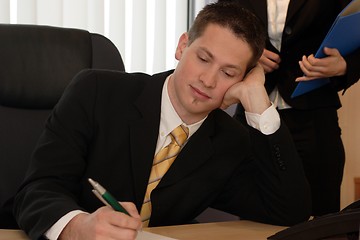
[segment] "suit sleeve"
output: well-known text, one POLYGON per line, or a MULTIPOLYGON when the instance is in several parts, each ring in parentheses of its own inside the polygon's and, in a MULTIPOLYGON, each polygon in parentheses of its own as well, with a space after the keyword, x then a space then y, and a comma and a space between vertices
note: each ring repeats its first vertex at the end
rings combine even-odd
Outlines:
POLYGON ((310 188, 305 176, 301 160, 297 153, 290 134, 282 121, 280 128, 273 134, 267 136, 262 134, 258 131, 249 127, 250 146, 251 150, 248 157, 247 165, 243 164, 240 168, 235 171, 229 183, 222 193, 214 207, 231 213, 237 215, 241 218, 266 223, 280 225, 292 225, 309 219, 311 207, 310 188))
POLYGON ((60 218, 67 213, 73 210, 83 210, 77 203, 77 195, 80 189, 80 179, 86 165, 85 156, 87 152, 87 146, 93 133, 92 122, 92 115, 96 92, 96 83, 94 75, 90 72, 84 71, 78 75, 68 87, 47 121, 44 132, 40 138, 32 158, 25 180, 16 196, 14 204, 14 214, 20 227, 33 239, 38 239, 60 218))
POLYGON ((343 89, 344 90, 342 94, 344 94, 347 89, 358 81, 359 81, 360 77, 360 70, 359 72, 360 66, 360 48, 354 52, 344 57, 347 64, 347 70, 346 74, 340 81, 342 80, 343 82, 342 86, 341 84, 341 89, 343 89))

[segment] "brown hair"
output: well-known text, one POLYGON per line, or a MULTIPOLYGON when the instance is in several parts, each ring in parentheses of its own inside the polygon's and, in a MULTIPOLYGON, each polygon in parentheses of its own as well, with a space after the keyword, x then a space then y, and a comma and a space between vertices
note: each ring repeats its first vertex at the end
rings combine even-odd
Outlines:
POLYGON ((189 38, 188 46, 199 37, 202 35, 206 27, 210 24, 216 24, 229 29, 238 37, 248 43, 253 52, 253 56, 248 66, 248 70, 255 66, 263 52, 265 45, 266 33, 263 25, 259 19, 252 13, 248 10, 242 7, 235 2, 217 2, 205 6, 198 14, 188 32, 189 38))

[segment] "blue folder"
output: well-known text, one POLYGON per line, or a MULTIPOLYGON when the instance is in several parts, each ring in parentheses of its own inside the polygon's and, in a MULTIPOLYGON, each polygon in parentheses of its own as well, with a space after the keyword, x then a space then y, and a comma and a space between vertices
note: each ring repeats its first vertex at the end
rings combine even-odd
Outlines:
MULTIPOLYGON (((326 36, 315 55, 316 58, 322 58, 326 56, 323 51, 324 47, 334 48, 338 49, 342 56, 344 56, 354 51, 360 47, 360 0, 353 0, 340 12, 326 36)), ((297 86, 291 96, 292 98, 306 93, 316 89, 329 83, 331 81, 327 78, 319 79, 308 81, 299 82, 297 86)))

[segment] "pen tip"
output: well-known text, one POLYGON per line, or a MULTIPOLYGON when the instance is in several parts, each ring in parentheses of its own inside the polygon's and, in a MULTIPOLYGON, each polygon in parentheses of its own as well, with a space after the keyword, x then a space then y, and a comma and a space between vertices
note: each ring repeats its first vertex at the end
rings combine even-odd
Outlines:
POLYGON ((93 185, 94 183, 95 185, 95 182, 92 178, 88 178, 88 182, 93 185))

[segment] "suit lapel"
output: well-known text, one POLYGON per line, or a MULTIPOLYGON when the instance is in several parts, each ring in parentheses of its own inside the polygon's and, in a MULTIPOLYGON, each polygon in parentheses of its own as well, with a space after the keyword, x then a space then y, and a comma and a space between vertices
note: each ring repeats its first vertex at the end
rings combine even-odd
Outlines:
POLYGON ((159 129, 162 90, 163 84, 167 76, 170 72, 152 76, 148 81, 151 84, 147 84, 141 94, 134 103, 139 112, 140 117, 130 125, 130 136, 131 156, 133 167, 133 179, 135 188, 134 191, 136 195, 136 202, 138 206, 141 206, 146 189, 152 165, 152 162, 156 146, 159 129))
POLYGON ((306 1, 307 0, 290 0, 289 4, 288 9, 286 20, 286 23, 288 23, 297 12, 300 8, 306 1))
POLYGON ((162 179, 157 187, 159 189, 173 184, 181 180, 189 174, 203 165, 213 154, 213 147, 211 139, 212 135, 214 135, 215 129, 214 125, 215 123, 213 116, 209 115, 205 121, 195 134, 191 136, 191 137, 174 162, 170 168, 162 179))
POLYGON ((265 0, 250 0, 249 2, 252 6, 254 10, 254 14, 255 12, 257 16, 264 24, 265 29, 267 30, 268 26, 267 17, 267 1, 265 0))
MULTIPOLYGON (((267 1, 265 0, 252 0, 248 2, 252 5, 255 13, 257 13, 257 15, 265 25, 265 29, 267 29, 268 25, 267 16, 267 1)), ((286 22, 288 22, 297 12, 300 8, 305 2, 307 0, 290 0, 288 9, 286 22)))

